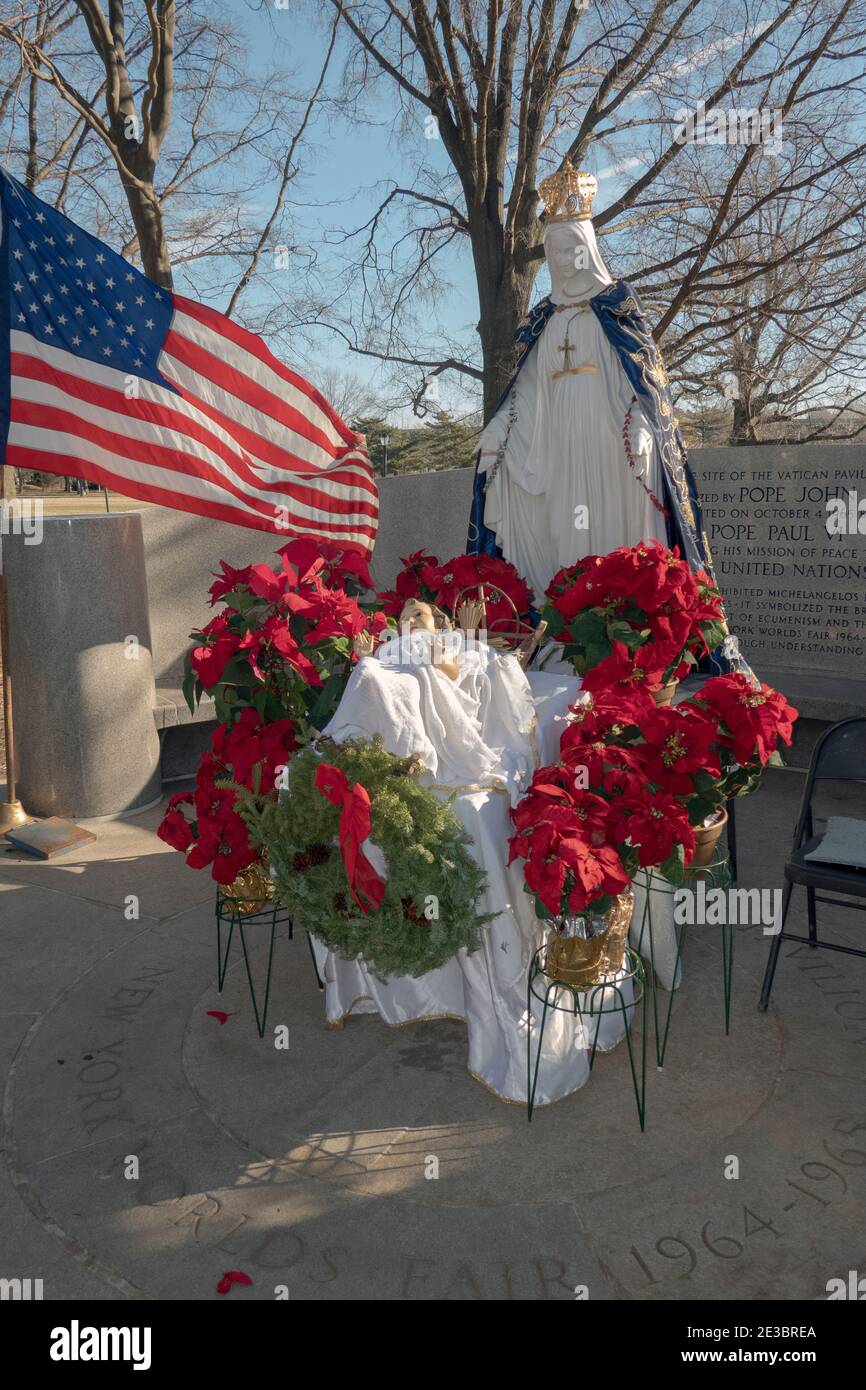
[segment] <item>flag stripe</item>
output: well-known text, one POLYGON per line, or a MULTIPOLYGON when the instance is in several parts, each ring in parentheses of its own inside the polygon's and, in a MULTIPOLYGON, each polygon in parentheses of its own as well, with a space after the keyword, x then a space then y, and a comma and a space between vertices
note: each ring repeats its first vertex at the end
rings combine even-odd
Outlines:
POLYGON ((299 397, 290 396, 297 408, 307 415, 324 434, 332 434, 335 440, 355 447, 360 438, 350 429, 316 388, 273 356, 260 338, 226 318, 217 311, 175 295, 174 300, 177 310, 173 323, 173 330, 194 341, 206 341, 194 325, 209 329, 213 338, 228 338, 256 361, 246 369, 278 396, 285 395, 285 385, 292 387, 299 397))
MULTIPOLYGON (((139 440, 148 452, 138 454, 141 459, 167 464, 166 449, 179 449, 188 455, 193 473, 197 454, 205 464, 254 493, 261 493, 264 502, 293 499, 326 512, 344 512, 347 500, 366 516, 376 517, 376 503, 357 499, 354 490, 335 475, 328 475, 327 486, 318 488, 300 483, 263 481, 255 472, 250 460, 235 446, 228 444, 214 431, 181 414, 177 406, 187 406, 183 399, 146 382, 140 384, 145 396, 128 400, 120 390, 87 380, 39 359, 17 352, 11 356, 15 398, 61 409, 73 398, 86 408, 81 416, 106 429, 124 431, 121 437, 139 440)), ((54 349, 54 362, 66 355, 54 349)), ((70 362, 74 370, 78 360, 71 358, 70 362)), ((101 369, 104 378, 112 369, 101 369)), ((120 383, 124 378, 114 373, 120 383)))
POLYGON ((167 335, 160 365, 165 375, 176 384, 174 364, 179 363, 195 374, 194 395, 197 400, 213 408, 225 419, 231 419, 233 431, 239 427, 255 438, 266 428, 269 443, 278 446, 293 469, 311 468, 318 470, 329 466, 337 457, 353 451, 351 447, 341 442, 337 445, 323 433, 313 429, 294 408, 244 371, 248 362, 229 363, 218 355, 218 344, 197 342, 171 329, 167 335), (306 434, 299 432, 306 425, 306 434))
MULTIPOLYGON (((152 448, 119 433, 103 429, 76 413, 19 400, 12 402, 9 441, 48 451, 53 443, 55 451, 77 457, 83 446, 106 468, 121 476, 146 482, 149 473, 158 472, 167 479, 171 473, 187 476, 187 490, 202 498, 227 493, 262 516, 274 516, 274 503, 252 496, 199 459, 183 455, 180 451, 163 448, 155 459, 152 448)), ((326 519, 319 508, 314 513, 300 501, 291 511, 309 525, 318 524, 330 532, 345 529, 345 524, 326 519)))
POLYGON ((165 376, 189 402, 193 402, 204 417, 229 432, 237 444, 255 459, 257 468, 267 475, 278 476, 288 470, 296 476, 316 479, 317 485, 325 484, 332 471, 338 469, 349 477, 358 489, 375 496, 375 484, 369 472, 364 466, 364 456, 358 451, 331 463, 328 468, 316 469, 305 463, 299 466, 296 458, 284 450, 280 443, 266 437, 256 428, 249 428, 211 402, 203 393, 201 380, 198 373, 167 354, 163 354, 160 367, 165 376))
MULTIPOLYGON (((98 462, 89 450, 86 456, 81 454, 49 452, 16 442, 11 427, 6 457, 8 465, 15 468, 38 470, 64 476, 75 476, 137 499, 281 535, 285 537, 317 538, 325 528, 318 523, 307 526, 299 516, 293 514, 290 523, 283 527, 276 527, 272 514, 261 516, 252 511, 200 496, 190 491, 174 489, 112 471, 98 462)), ((348 548, 369 554, 371 538, 370 529, 353 534, 333 528, 323 539, 333 540, 348 548)), ((148 477, 159 470, 149 470, 148 477)))

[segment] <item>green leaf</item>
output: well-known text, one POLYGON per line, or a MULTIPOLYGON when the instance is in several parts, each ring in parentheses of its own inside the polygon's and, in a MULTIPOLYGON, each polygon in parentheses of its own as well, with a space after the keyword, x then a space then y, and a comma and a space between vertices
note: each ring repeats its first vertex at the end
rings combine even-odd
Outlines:
POLYGON ((593 609, 587 609, 579 613, 570 623, 570 627, 576 641, 585 644, 602 639, 606 639, 607 627, 604 619, 600 613, 593 609))
POLYGON ((182 685, 182 692, 186 703, 192 714, 194 714, 197 706, 196 691, 196 687, 201 688, 196 676, 195 670, 188 666, 182 685))
POLYGON ((712 620, 700 624, 700 629, 709 649, 714 650, 722 644, 727 635, 727 630, 723 622, 719 620, 712 620))
POLYGON ((586 670, 592 669, 612 654, 612 647, 608 639, 604 637, 598 640, 586 644, 585 652, 586 670))
POLYGON ((695 796, 690 799, 687 805, 689 821, 692 826, 700 826, 708 816, 717 809, 721 802, 721 798, 717 794, 712 796, 695 796))
POLYGON ((308 715, 311 723, 321 730, 327 724, 339 700, 349 675, 345 671, 335 673, 328 677, 323 686, 316 690, 314 698, 308 705, 308 715))
POLYGON ((563 615, 556 609, 546 605, 542 613, 542 617, 548 622, 547 635, 552 639, 556 639, 566 625, 563 615))
POLYGON ((681 843, 677 843, 667 858, 661 866, 662 875, 671 882, 676 884, 682 882, 685 875, 684 848, 681 843))

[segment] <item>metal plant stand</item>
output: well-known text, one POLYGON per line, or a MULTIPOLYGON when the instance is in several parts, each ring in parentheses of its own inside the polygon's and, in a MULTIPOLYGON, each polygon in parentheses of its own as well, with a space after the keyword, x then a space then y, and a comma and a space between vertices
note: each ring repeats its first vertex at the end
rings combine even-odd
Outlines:
POLYGON ((527 993, 527 1119, 532 1122, 545 1027, 549 1010, 569 1012, 583 1019, 596 1020, 589 1060, 591 1070, 595 1060, 602 1016, 620 1011, 623 1019, 633 1086, 641 1131, 645 1126, 646 1075, 647 991, 644 967, 636 951, 626 947, 622 970, 613 975, 603 976, 596 982, 582 989, 563 982, 547 974, 547 945, 534 952, 530 965, 527 993), (630 1028, 629 1010, 636 1010, 641 1005, 641 1060, 639 1081, 630 1028), (534 1067, 532 1057, 532 999, 537 1000, 543 1005, 534 1067), (623 987, 630 980, 634 996, 628 1004, 624 998, 623 987), (570 996, 570 1004, 561 1001, 562 992, 570 996), (609 1000, 611 994, 616 996, 614 1001, 609 1000))
MULTIPOLYGON (((663 1067, 670 1027, 675 984, 680 965, 687 927, 687 922, 675 925, 676 951, 672 983, 663 1019, 660 1021, 659 994, 655 961, 655 942, 652 903, 654 893, 663 892, 669 895, 671 885, 652 869, 642 870, 645 886, 644 903, 636 950, 646 958, 647 952, 644 946, 645 935, 648 942, 648 955, 651 967, 651 985, 657 1066, 660 1071, 663 1067), (655 886, 655 879, 659 879, 659 888, 655 886)), ((692 866, 686 869, 683 882, 679 887, 696 891, 698 883, 703 882, 707 891, 718 888, 726 891, 733 883, 733 875, 729 856, 716 849, 712 862, 705 866, 692 866)), ((725 1031, 726 1037, 730 1031, 734 929, 726 909, 720 923, 721 933, 725 1031)))
POLYGON ((222 993, 227 969, 230 947, 236 925, 239 931, 246 973, 259 1037, 264 1037, 269 1000, 274 946, 277 926, 288 924, 288 940, 293 939, 293 923, 288 911, 276 901, 264 900, 250 912, 250 899, 236 899, 217 892, 215 910, 217 929, 218 967, 218 991, 222 993), (247 928, 269 927, 269 940, 263 1002, 260 1008, 252 973, 247 941, 247 928), (228 928, 224 950, 222 940, 224 923, 228 928))

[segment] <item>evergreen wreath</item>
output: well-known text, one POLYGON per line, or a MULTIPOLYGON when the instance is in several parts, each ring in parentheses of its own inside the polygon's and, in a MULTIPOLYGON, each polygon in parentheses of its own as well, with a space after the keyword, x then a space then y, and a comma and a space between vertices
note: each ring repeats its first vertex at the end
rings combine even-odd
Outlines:
POLYGON ((308 930, 344 960, 361 956, 377 977, 424 974, 446 963, 461 947, 472 953, 481 945, 481 928, 493 918, 475 910, 487 878, 466 847, 473 842, 449 805, 415 780, 418 762, 389 755, 379 735, 370 740, 351 740, 339 745, 325 739, 295 754, 288 765, 288 785, 278 801, 260 799, 248 791, 238 797, 238 810, 248 826, 252 842, 266 853, 275 878, 276 896, 299 925, 308 930), (364 914, 351 894, 339 846, 340 807, 331 803, 315 785, 316 771, 323 761, 342 770, 351 786, 361 783, 370 795, 371 841, 383 851, 388 868, 382 905, 364 914))

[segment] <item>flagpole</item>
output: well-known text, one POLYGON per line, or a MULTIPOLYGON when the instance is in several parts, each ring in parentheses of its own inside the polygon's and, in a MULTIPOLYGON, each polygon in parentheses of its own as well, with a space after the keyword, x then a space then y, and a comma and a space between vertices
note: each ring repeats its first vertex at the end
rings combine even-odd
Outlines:
MULTIPOLYGON (((4 564, 0 563, 0 656, 2 660, 2 698, 6 764, 6 800, 0 803, 0 834, 25 823, 31 819, 17 798, 13 710, 13 685, 9 636, 7 581, 4 564)), ((5 510, 7 502, 14 497, 14 469, 0 464, 0 508, 5 510)))

